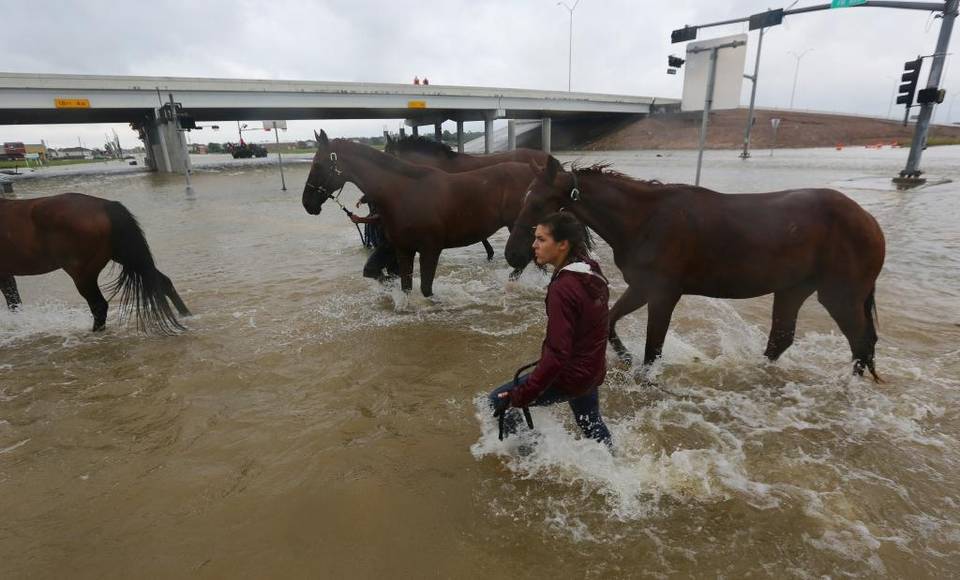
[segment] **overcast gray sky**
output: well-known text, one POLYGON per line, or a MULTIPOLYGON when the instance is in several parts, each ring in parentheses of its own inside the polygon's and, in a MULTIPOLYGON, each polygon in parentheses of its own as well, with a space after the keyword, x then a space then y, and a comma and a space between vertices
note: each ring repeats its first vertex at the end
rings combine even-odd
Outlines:
MULTIPOLYGON (((88 0, 81 2, 4 2, 0 69, 7 72, 187 76, 410 83, 415 75, 428 76, 432 84, 469 85, 566 90, 569 13, 554 0, 384 0, 248 1, 154 0, 147 2, 88 0)), ((927 12, 855 7, 793 16, 764 36, 758 97, 759 107, 788 107, 798 53, 810 50, 801 60, 795 108, 885 116, 904 61, 933 52, 941 21, 927 12)), ((714 1, 692 0, 581 0, 574 14, 572 90, 679 98, 683 77, 665 74, 668 54, 683 55, 683 45, 670 45, 670 31, 683 25, 726 20, 790 4, 758 0, 714 1)), ((75 146, 78 136, 88 146, 101 146, 104 133, 115 126, 125 146, 136 144, 135 134, 123 125, 65 125, 61 126, 0 126, 0 141, 48 142, 51 146, 75 146)), ((314 127, 324 127, 333 135, 375 135, 386 125, 395 130, 396 121, 291 122, 286 139, 306 138, 314 127)), ((949 112, 950 101, 960 90, 960 74, 948 59, 943 85, 949 94, 935 117, 936 121, 960 121, 960 102, 949 112)), ((699 39, 746 32, 745 23, 701 31, 699 39)), ((205 131, 191 134, 193 142, 224 141, 234 138, 233 133, 205 131)), ((750 34, 746 69, 752 73, 756 32, 750 34)), ((819 4, 825 0, 799 0, 798 7, 819 4)), ((745 82, 741 102, 748 103, 749 82, 745 82)), ((902 108, 894 107, 892 116, 902 115, 902 108)))

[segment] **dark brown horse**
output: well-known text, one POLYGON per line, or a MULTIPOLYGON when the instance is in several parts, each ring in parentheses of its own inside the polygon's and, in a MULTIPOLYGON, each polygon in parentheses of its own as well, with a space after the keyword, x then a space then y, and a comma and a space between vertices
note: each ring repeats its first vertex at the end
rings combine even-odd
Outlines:
MULTIPOLYGON (((451 173, 457 173, 479 169, 507 162, 536 163, 541 166, 545 165, 549 155, 542 151, 520 148, 512 151, 481 155, 472 155, 455 152, 449 145, 420 136, 411 136, 394 139, 388 137, 383 151, 410 163, 432 167, 451 173)), ((495 251, 486 239, 482 240, 488 259, 492 259, 495 251)), ((518 270, 514 275, 520 275, 518 270)))
POLYGON ((414 164, 425 165, 453 173, 475 170, 506 162, 535 163, 540 166, 546 166, 549 155, 543 151, 521 148, 510 151, 481 155, 473 155, 458 153, 446 144, 417 136, 419 137, 407 137, 395 140, 388 137, 384 150, 387 153, 414 164))
POLYGON ((65 194, 26 200, 0 199, 0 288, 10 309, 18 308, 21 301, 14 276, 37 275, 63 268, 71 277, 79 292, 87 301, 94 318, 93 331, 100 331, 105 327, 108 305, 98 285, 98 275, 111 259, 123 267, 118 277, 109 287, 110 297, 120 293, 121 320, 133 310, 138 330, 154 329, 164 334, 183 329, 167 302, 168 297, 182 317, 190 314, 168 277, 157 269, 141 228, 132 214, 120 203, 77 193, 65 194))
POLYGON ((793 343, 798 310, 813 291, 846 336, 853 355, 855 372, 861 376, 865 367, 879 381, 873 364, 876 336, 874 288, 886 254, 883 233, 873 217, 845 195, 830 189, 806 189, 757 194, 724 194, 688 185, 638 181, 599 166, 566 172, 552 156, 545 169, 536 176, 506 248, 508 263, 523 262, 531 256, 532 226, 547 213, 566 208, 609 243, 628 288, 611 309, 609 339, 620 358, 629 364, 631 357, 614 330, 617 319, 645 305, 649 307, 644 364, 659 358, 675 304, 684 293, 720 298, 749 298, 774 293, 773 319, 765 356, 774 361, 793 343))
MULTIPOLYGON (((432 167, 451 173, 457 173, 479 169, 507 162, 520 162, 525 163, 534 162, 542 166, 546 163, 548 156, 545 152, 529 149, 517 149, 513 151, 482 155, 471 155, 454 152, 450 146, 444 143, 418 136, 411 136, 394 139, 388 136, 385 146, 384 152, 410 163, 432 167)), ((487 254, 488 259, 492 259, 495 251, 485 238, 482 242, 487 254)))
MULTIPOLYGON (((303 191, 302 203, 306 211, 313 215, 319 214, 323 203, 349 182, 354 183, 378 208, 387 237, 396 249, 401 275, 401 286, 405 292, 411 290, 414 255, 420 253, 421 290, 424 296, 432 296, 432 285, 441 251, 445 248, 460 247, 477 243, 504 227, 512 228, 533 173, 528 164, 509 163, 462 173, 449 173, 426 166, 410 164, 366 146, 343 139, 329 140, 322 131, 318 137, 318 148, 303 191)), ((517 267, 522 269, 528 261, 517 267)))

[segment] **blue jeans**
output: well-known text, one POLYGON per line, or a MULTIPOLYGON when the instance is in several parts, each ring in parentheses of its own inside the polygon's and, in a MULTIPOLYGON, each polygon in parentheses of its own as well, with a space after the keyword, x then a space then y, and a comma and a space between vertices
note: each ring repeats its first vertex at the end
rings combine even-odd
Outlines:
MULTIPOLYGON (((546 406, 568 401, 576 422, 586 437, 593 439, 608 446, 612 446, 612 437, 602 418, 599 408, 599 388, 595 388, 580 397, 572 397, 568 394, 555 387, 551 387, 544 391, 530 406, 546 406)), ((509 408, 507 412, 504 423, 504 434, 514 434, 522 421, 522 416, 520 410, 516 408, 509 408)), ((500 393, 512 391, 515 384, 511 381, 492 391, 488 397, 492 408, 500 393)), ((528 372, 519 378, 517 386, 525 384, 530 376, 528 372)))

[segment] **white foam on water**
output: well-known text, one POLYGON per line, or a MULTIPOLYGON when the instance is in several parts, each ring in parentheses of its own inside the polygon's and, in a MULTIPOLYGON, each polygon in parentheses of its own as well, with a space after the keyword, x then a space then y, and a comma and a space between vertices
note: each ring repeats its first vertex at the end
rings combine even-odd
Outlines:
MULTIPOLYGON (((887 572, 879 551, 883 545, 914 546, 917 541, 932 541, 931 529, 960 538, 960 524, 926 520, 905 530, 867 525, 866 505, 842 499, 846 488, 863 481, 909 500, 909 489, 886 475, 847 463, 851 460, 822 446, 817 456, 805 452, 799 444, 780 454, 770 454, 763 449, 764 439, 774 433, 779 441, 802 440, 804 433, 821 433, 840 438, 839 448, 878 438, 904 450, 903 463, 910 463, 910 450, 922 446, 944 453, 946 465, 960 463, 960 445, 937 426, 948 411, 933 392, 878 384, 852 375, 846 339, 838 333, 804 333, 776 364, 762 359, 766 331, 747 322, 721 301, 711 301, 696 333, 669 334, 663 358, 644 373, 645 383, 635 384, 630 373, 612 369, 604 386, 604 416, 616 442, 613 456, 595 442, 581 438, 566 405, 532 409, 537 432, 521 427, 518 434, 501 443, 483 393, 474 399, 481 434, 470 450, 477 460, 494 457, 518 480, 538 481, 537 496, 510 507, 528 518, 542 519, 545 531, 579 542, 616 543, 624 533, 644 533, 648 525, 676 512, 733 499, 758 509, 774 511, 798 504, 823 532, 804 534, 803 541, 814 549, 828 552, 879 576, 887 572), (815 474, 824 470, 835 475, 841 488, 823 487, 815 474), (782 470, 798 476, 787 483, 773 478, 782 470), (612 397, 630 404, 612 409, 608 404, 612 397), (627 529, 610 522, 634 522, 627 529)), ((938 377, 935 362, 897 359, 898 354, 883 350, 877 366, 889 370, 893 382, 897 368, 909 385, 918 380, 960 390, 959 382, 938 377)), ((642 342, 635 329, 622 324, 632 352, 641 352, 642 342)))
POLYGON ((93 320, 89 310, 85 305, 69 304, 51 301, 38 303, 25 303, 16 311, 10 311, 5 308, 0 308, 0 347, 6 347, 44 334, 63 338, 65 347, 83 333, 89 334, 93 320))

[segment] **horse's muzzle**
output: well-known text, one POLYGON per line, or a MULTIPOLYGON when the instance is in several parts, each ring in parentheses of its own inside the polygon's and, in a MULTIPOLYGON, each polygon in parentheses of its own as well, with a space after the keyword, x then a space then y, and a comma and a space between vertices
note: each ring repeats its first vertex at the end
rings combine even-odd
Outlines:
POLYGON ((505 251, 505 256, 506 260, 510 266, 516 269, 523 269, 533 258, 533 254, 532 249, 528 248, 524 251, 511 250, 509 247, 505 251))
POLYGON ((315 199, 316 195, 309 195, 305 193, 302 199, 302 204, 306 212, 311 215, 318 215, 321 213, 322 205, 322 201, 315 199))

